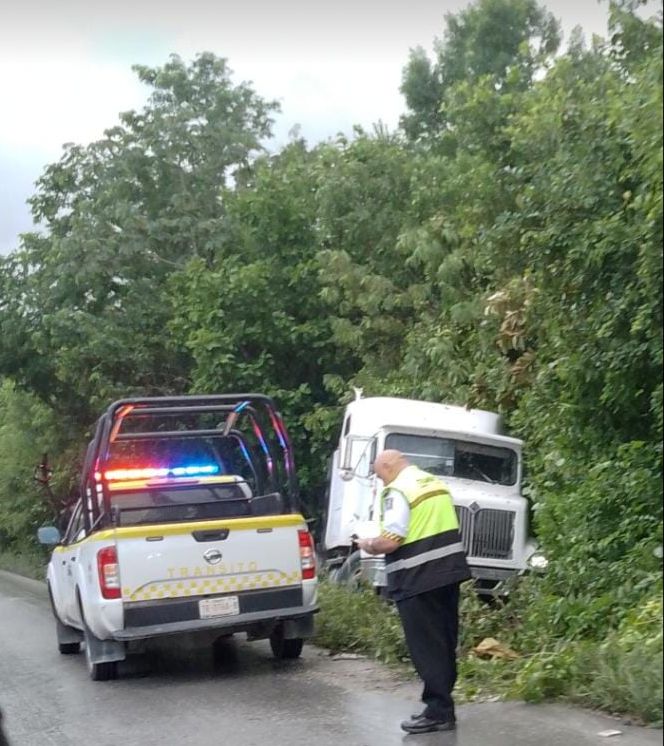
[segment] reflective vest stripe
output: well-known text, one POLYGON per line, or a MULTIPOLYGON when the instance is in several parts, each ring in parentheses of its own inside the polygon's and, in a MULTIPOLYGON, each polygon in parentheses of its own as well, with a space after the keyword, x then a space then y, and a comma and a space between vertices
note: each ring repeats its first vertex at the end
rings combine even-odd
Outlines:
POLYGON ((416 498, 410 505, 411 510, 413 509, 424 501, 432 497, 447 496, 449 497, 449 492, 437 489, 432 491, 424 493, 416 498))
POLYGON ((401 471, 393 481, 385 486, 381 498, 381 503, 390 490, 395 490, 403 495, 410 507, 410 521, 407 535, 403 543, 404 547, 427 537, 459 528, 458 519, 447 486, 439 478, 424 471, 413 465, 411 465, 401 471))
POLYGON ((393 562, 403 559, 407 559, 437 549, 455 544, 461 541, 458 530, 451 529, 411 542, 405 543, 395 552, 386 556, 386 562, 393 562))
POLYGON ((464 553, 464 548, 462 542, 458 542, 453 544, 424 552, 409 558, 394 561, 386 564, 385 570, 387 574, 406 569, 410 569, 430 561, 443 558, 458 553, 464 553))

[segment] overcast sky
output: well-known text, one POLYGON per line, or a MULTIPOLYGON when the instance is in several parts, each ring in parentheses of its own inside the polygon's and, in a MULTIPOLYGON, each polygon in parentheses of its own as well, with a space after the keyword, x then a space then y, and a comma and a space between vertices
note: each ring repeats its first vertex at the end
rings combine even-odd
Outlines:
MULTIPOLYGON (((398 85, 410 49, 420 45, 430 50, 434 36, 442 35, 445 12, 456 12, 468 4, 467 0, 190 0, 114 0, 103 3, 93 0, 5 0, 0 11, 0 94, 3 114, 0 118, 0 254, 16 248, 18 233, 32 228, 25 200, 33 193, 33 185, 45 165, 58 159, 64 142, 88 143, 116 122, 118 112, 142 106, 148 90, 139 84, 130 68, 133 63, 161 65, 173 51, 189 61, 197 52, 209 50, 228 59, 236 82, 251 81, 262 97, 279 100, 283 109, 275 127, 276 145, 287 141, 292 126, 299 123, 302 135, 311 143, 351 130, 354 123, 369 127, 380 119, 393 129, 404 108, 398 85)), ((560 20, 567 35, 578 24, 588 33, 606 35, 607 3, 594 0, 549 0, 545 3, 560 20)))

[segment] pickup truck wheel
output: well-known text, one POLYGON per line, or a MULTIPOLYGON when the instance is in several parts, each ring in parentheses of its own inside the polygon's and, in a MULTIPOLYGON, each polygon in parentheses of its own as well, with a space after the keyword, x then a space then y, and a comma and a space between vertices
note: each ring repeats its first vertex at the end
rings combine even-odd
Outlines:
POLYGON ((334 584, 343 585, 352 591, 360 590, 363 586, 361 559, 359 549, 349 555, 337 570, 333 578, 334 584))
POLYGON ((283 629, 280 625, 270 636, 269 640, 271 649, 275 658, 283 660, 286 659, 295 659, 301 656, 304 642, 303 638, 285 639, 283 636, 283 629))
POLYGON ((213 641, 212 648, 213 664, 215 668, 235 669, 238 663, 237 652, 237 648, 232 644, 233 634, 220 635, 220 636, 213 641))

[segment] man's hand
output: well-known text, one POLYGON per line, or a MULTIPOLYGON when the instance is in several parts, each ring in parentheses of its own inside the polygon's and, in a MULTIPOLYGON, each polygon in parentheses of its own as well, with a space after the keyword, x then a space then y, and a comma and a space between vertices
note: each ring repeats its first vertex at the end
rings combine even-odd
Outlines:
POLYGON ((357 546, 365 552, 371 555, 390 554, 400 547, 401 542, 383 536, 366 539, 357 539, 357 546))
POLYGON ((369 538, 367 539, 357 539, 357 545, 359 549, 369 554, 373 555, 375 553, 372 547, 372 543, 374 539, 369 538))

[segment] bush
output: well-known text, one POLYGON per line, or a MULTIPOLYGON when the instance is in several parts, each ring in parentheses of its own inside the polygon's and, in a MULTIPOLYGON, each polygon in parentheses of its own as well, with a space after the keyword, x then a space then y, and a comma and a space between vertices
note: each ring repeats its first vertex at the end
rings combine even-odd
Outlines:
POLYGON ((609 634, 603 642, 587 641, 560 643, 551 649, 531 655, 518 670, 510 693, 529 701, 541 701, 552 698, 565 697, 585 705, 633 715, 644 721, 662 725, 662 597, 654 597, 627 616, 619 629, 609 634))
POLYGON ((605 460, 587 458, 560 459, 557 467, 541 463, 541 473, 547 475, 538 498, 542 501, 538 516, 540 535, 550 562, 542 583, 538 601, 531 609, 538 627, 546 628, 549 635, 565 639, 602 639, 609 631, 618 628, 631 609, 639 608, 661 576, 662 514, 661 447, 641 442, 630 442, 605 455, 605 460))
MULTIPOLYGON (((497 696, 518 698, 533 702, 561 698, 591 707, 627 714, 647 723, 662 724, 662 602, 657 585, 651 589, 652 597, 625 616, 621 626, 602 640, 563 641, 555 638, 550 627, 539 627, 539 618, 530 616, 530 608, 541 603, 542 578, 526 578, 515 588, 509 602, 489 605, 479 599, 468 583, 462 588, 458 694, 461 700, 478 700, 497 696), (518 660, 480 660, 471 650, 485 637, 493 637, 522 655, 518 660)), ((320 596, 321 613, 317 622, 316 643, 333 651, 362 653, 388 663, 410 663, 399 618, 394 606, 385 603, 369 589, 354 592, 327 582, 321 583, 320 596)))
POLYGON ((611 639, 597 651, 593 651, 588 648, 579 656, 579 666, 584 676, 583 686, 577 684, 572 688, 571 697, 579 702, 606 710, 632 714, 643 721, 653 723, 661 727, 663 718, 662 707, 663 690, 662 683, 662 672, 663 660, 660 637, 660 650, 653 651, 644 639, 644 646, 626 650, 619 640, 611 639))
POLYGON ((38 549, 33 552, 16 553, 9 551, 0 551, 0 569, 27 577, 39 580, 44 580, 46 573, 46 567, 47 561, 44 556, 38 549))
POLYGON ((51 409, 34 396, 24 392, 7 380, 0 380, 0 552, 7 551, 39 555, 40 549, 36 540, 36 530, 41 524, 54 522, 65 500, 60 498, 69 493, 76 462, 71 453, 64 453, 65 436, 62 425, 51 409), (44 452, 49 452, 55 472, 52 486, 60 497, 48 495, 38 486, 33 477, 35 468, 44 452))
POLYGON ((395 607, 387 604, 369 589, 353 593, 344 587, 322 582, 319 591, 319 602, 321 610, 317 620, 315 642, 335 652, 345 651, 364 654, 387 663, 406 663, 409 659, 400 621, 395 607))

